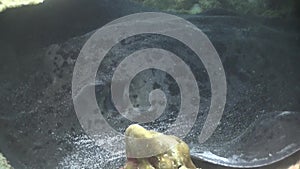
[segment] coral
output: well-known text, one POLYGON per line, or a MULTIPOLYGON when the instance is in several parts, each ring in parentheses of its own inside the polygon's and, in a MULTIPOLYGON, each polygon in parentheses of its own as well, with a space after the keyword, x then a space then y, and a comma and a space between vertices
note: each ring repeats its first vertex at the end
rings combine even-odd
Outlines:
POLYGON ((294 165, 290 166, 288 169, 300 169, 300 161, 294 165))
POLYGON ((174 136, 165 135, 154 131, 148 130, 138 125, 132 125, 127 128, 125 134, 126 138, 126 146, 127 162, 125 165, 124 169, 140 169, 138 168, 147 169, 196 169, 190 157, 190 153, 188 145, 184 142, 178 138, 174 136), (135 157, 131 156, 135 154, 135 157))
POLYGON ((12 8, 19 7, 25 5, 33 5, 38 4, 43 2, 45 0, 0 0, 0 12, 1 12, 8 8, 12 8))
POLYGON ((5 157, 0 153, 0 169, 13 169, 9 164, 5 157))

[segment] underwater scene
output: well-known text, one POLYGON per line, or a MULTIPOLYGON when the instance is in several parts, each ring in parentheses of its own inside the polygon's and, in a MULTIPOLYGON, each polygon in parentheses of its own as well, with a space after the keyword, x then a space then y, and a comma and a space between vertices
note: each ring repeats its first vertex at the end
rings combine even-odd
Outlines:
POLYGON ((235 169, 249 168, 254 169, 300 169, 300 0, 87 0, 0 0, 0 169, 235 169))

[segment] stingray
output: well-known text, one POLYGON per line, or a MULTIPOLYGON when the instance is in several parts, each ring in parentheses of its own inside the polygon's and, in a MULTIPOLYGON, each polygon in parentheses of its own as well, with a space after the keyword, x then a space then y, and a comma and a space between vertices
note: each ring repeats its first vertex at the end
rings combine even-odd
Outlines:
MULTIPOLYGON (((244 168, 266 166, 286 158, 300 150, 300 109, 299 42, 300 36, 296 20, 285 21, 280 19, 272 19, 243 16, 222 10, 213 10, 199 15, 179 15, 203 31, 219 54, 226 75, 227 87, 227 101, 221 121, 212 136, 204 143, 198 143, 197 139, 206 119, 211 101, 211 85, 205 68, 194 52, 181 42, 173 38, 155 34, 144 34, 130 37, 116 44, 109 52, 98 69, 95 83, 85 87, 79 95, 92 86, 95 91, 98 105, 107 121, 116 131, 123 133, 126 127, 133 123, 119 114, 111 98, 110 88, 113 71, 124 58, 137 50, 148 48, 158 48, 171 51, 188 64, 193 72, 198 84, 201 103, 195 125, 184 139, 189 144, 194 162, 204 161, 222 166, 244 168)), ((76 116, 71 93, 72 72, 77 58, 82 47, 98 28, 113 20, 126 15, 143 11, 155 11, 124 0, 106 1, 91 1, 85 9, 81 6, 87 2, 78 0, 63 4, 59 1, 50 1, 41 5, 6 11, 1 16, 1 52, 0 91, 1 95, 0 134, 0 149, 15 168, 119 168, 124 162, 124 150, 110 152, 97 145, 83 130, 76 116), (32 15, 35 10, 40 15, 32 15)), ((160 89, 165 93, 168 100, 165 111, 157 120, 142 125, 147 128, 163 132, 177 119, 180 106, 180 92, 178 84, 168 73, 154 69, 141 71, 133 80, 129 87, 131 103, 138 109, 149 108, 148 96, 153 89, 160 89)))

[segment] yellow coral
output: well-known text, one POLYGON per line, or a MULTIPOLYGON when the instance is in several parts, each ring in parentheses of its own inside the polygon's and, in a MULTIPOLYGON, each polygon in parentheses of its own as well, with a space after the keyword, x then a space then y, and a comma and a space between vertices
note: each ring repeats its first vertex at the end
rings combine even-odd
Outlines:
POLYGON ((0 169, 13 169, 9 164, 4 156, 0 153, 0 169))
POLYGON ((25 5, 33 5, 38 4, 43 2, 45 0, 0 0, 0 12, 1 12, 8 8, 12 8, 19 7, 25 5))
POLYGON ((125 133, 126 139, 126 143, 127 163, 123 169, 196 169, 196 168, 191 159, 190 155, 190 151, 188 145, 177 137, 156 132, 147 130, 140 126, 135 124, 128 127, 125 133))

